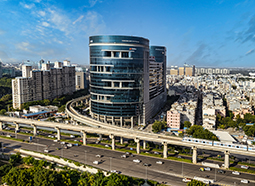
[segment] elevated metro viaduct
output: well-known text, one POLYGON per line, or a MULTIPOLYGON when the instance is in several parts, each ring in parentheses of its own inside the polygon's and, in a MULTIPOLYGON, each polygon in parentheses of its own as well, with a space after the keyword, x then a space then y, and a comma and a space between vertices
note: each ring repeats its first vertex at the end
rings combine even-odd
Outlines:
MULTIPOLYGON (((202 144, 189 144, 191 143, 181 141, 181 139, 177 140, 178 139, 169 138, 163 135, 153 134, 148 135, 148 133, 137 131, 130 129, 125 129, 121 128, 118 130, 107 128, 96 128, 85 126, 80 125, 76 126, 72 126, 65 124, 50 122, 39 121, 26 119, 8 117, 4 116, 0 116, 0 131, 3 129, 2 126, 5 123, 12 123, 16 125, 16 129, 19 129, 19 124, 24 124, 29 125, 34 128, 34 135, 38 134, 37 133, 37 126, 52 128, 55 128, 57 131, 57 139, 59 140, 61 139, 61 135, 60 131, 61 129, 65 130, 69 130, 81 132, 83 135, 83 145, 86 145, 86 133, 96 133, 100 135, 108 135, 112 140, 112 150, 115 150, 115 137, 118 136, 121 138, 121 143, 123 143, 123 138, 130 139, 134 139, 137 144, 136 150, 138 155, 140 152, 140 141, 143 140, 144 144, 148 141, 159 143, 163 144, 163 158, 167 158, 167 150, 168 152, 167 145, 169 144, 190 147, 193 149, 193 155, 192 159, 194 164, 198 163, 197 162, 197 149, 204 149, 208 150, 225 152, 225 168, 229 168, 229 154, 231 153, 244 155, 251 156, 255 156, 255 152, 244 151, 236 149, 226 150, 226 148, 222 147, 207 146, 202 144)), ((94 122, 89 123, 92 125, 94 122)), ((145 149, 145 145, 144 146, 145 149)))

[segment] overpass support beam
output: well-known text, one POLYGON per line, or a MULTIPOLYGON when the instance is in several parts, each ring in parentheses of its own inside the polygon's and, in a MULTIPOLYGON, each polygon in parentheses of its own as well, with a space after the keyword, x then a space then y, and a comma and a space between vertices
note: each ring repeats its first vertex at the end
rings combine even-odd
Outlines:
POLYGON ((4 130, 3 129, 3 122, 0 122, 0 131, 4 130))
POLYGON ((123 137, 120 137, 120 143, 123 144, 123 137))
POLYGON ((107 119, 105 114, 104 117, 104 123, 107 123, 107 119))
POLYGON ((167 158, 168 150, 167 146, 167 142, 162 142, 163 146, 164 146, 163 149, 163 158, 167 158))
POLYGON ((80 106, 79 105, 78 100, 76 103, 76 107, 80 106))
POLYGON ((17 122, 13 122, 16 126, 15 125, 15 130, 19 130, 19 124, 17 122))
POLYGON ((57 140, 59 141, 61 139, 61 135, 60 130, 57 126, 55 129, 57 130, 57 140))
POLYGON ((147 141, 143 140, 143 149, 146 149, 146 142, 147 141))
POLYGON ((131 120, 131 129, 133 129, 134 125, 134 117, 132 115, 131 120))
POLYGON ((114 116, 112 116, 112 125, 115 125, 114 116))
POLYGON ((141 120, 140 122, 141 118, 139 114, 138 116, 138 125, 142 124, 141 123, 141 120))
POLYGON ((135 141, 137 144, 137 149, 136 147, 137 154, 140 154, 140 141, 137 137, 135 140, 135 141))
POLYGON ((33 127, 33 133, 35 137, 37 134, 37 128, 35 124, 30 125, 33 127))
POLYGON ((229 158, 230 152, 228 151, 226 151, 224 152, 225 156, 224 162, 225 168, 226 169, 230 168, 229 167, 229 158))
POLYGON ((197 147, 195 146, 192 147, 193 151, 192 160, 193 164, 197 164, 197 147))
POLYGON ((81 132, 83 136, 83 145, 87 145, 87 139, 86 134, 88 134, 84 131, 81 131, 81 132))
POLYGON ((123 125, 123 117, 120 117, 120 127, 124 126, 123 125))
POLYGON ((99 141, 103 140, 102 139, 102 134, 99 134, 99 141))
POLYGON ((113 134, 109 135, 109 136, 112 140, 112 150, 115 150, 115 138, 113 134))

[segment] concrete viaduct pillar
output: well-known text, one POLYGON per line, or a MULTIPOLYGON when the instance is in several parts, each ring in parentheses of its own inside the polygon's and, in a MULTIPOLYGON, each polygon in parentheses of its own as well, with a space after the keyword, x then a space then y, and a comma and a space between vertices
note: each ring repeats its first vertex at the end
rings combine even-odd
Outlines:
POLYGON ((99 141, 103 140, 102 139, 102 134, 99 134, 99 141))
POLYGON ((3 122, 0 121, 0 131, 4 130, 3 129, 3 122))
POLYGON ((84 131, 81 131, 81 132, 83 136, 83 145, 87 145, 87 139, 86 134, 88 134, 84 131))
POLYGON ((115 136, 112 134, 109 135, 109 136, 112 140, 112 150, 115 150, 115 136))
POLYGON ((193 151, 192 160, 193 164, 197 164, 197 147, 195 146, 192 147, 193 151))
POLYGON ((115 125, 114 116, 112 116, 112 125, 115 125))
POLYGON ((19 130, 19 124, 18 123, 14 121, 13 123, 16 125, 15 128, 16 131, 19 130))
POLYGON ((107 123, 107 119, 105 114, 104 117, 104 123, 107 123))
POLYGON ((163 158, 167 158, 168 150, 167 146, 167 142, 162 142, 163 146, 163 158))
POLYGON ((120 127, 124 126, 123 125, 123 117, 120 117, 120 127))
POLYGON ((37 134, 37 128, 35 124, 31 124, 31 125, 33 128, 33 133, 35 137, 37 134))
POLYGON ((147 141, 143 140, 143 149, 146 149, 146 142, 147 141))
POLYGON ((61 135, 59 127, 54 128, 57 130, 57 140, 59 141, 61 139, 61 135))
POLYGON ((123 137, 120 137, 120 143, 123 144, 123 137))
POLYGON ((229 158, 230 152, 228 151, 226 151, 224 152, 225 156, 224 162, 225 168, 226 169, 230 168, 229 167, 229 158))
POLYGON ((132 115, 131 120, 131 129, 133 129, 134 123, 134 117, 132 115))
POLYGON ((137 138, 135 138, 135 142, 137 143, 137 149, 136 147, 137 154, 140 154, 140 140, 137 138))

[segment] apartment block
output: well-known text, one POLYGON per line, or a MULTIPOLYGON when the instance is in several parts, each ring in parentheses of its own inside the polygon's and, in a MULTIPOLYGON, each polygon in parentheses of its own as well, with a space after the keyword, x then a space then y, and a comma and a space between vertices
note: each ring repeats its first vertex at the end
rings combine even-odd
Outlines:
POLYGON ((176 129, 180 129, 181 121, 180 123, 181 119, 181 115, 180 112, 176 111, 172 111, 170 110, 168 111, 167 112, 167 125, 169 128, 176 129))
POLYGON ((72 94, 75 90, 75 67, 70 66, 70 62, 64 60, 64 65, 60 62, 55 62, 54 68, 50 68, 50 65, 44 62, 41 66, 42 70, 32 70, 31 66, 26 65, 22 66, 22 77, 17 77, 12 80, 13 108, 18 109, 22 109, 22 104, 30 101, 34 101, 46 99, 52 100, 62 95, 68 94, 72 94))

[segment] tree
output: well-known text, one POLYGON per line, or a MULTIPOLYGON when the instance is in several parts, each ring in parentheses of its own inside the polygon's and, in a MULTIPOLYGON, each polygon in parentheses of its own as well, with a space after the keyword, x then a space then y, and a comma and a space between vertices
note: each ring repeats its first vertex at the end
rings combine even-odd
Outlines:
POLYGON ((214 140, 218 140, 218 139, 213 133, 208 130, 203 128, 202 126, 195 125, 191 126, 188 130, 187 128, 187 134, 191 135, 195 138, 205 139, 214 140))
POLYGON ((200 181, 194 180, 193 180, 186 185, 188 186, 206 186, 206 184, 200 181))
POLYGON ((191 126, 191 122, 187 121, 184 121, 183 125, 184 123, 184 127, 190 128, 191 126))
POLYGON ((156 132, 161 132, 161 130, 166 128, 167 126, 165 121, 155 121, 153 125, 152 126, 153 132, 158 133, 156 132))
POLYGON ((5 111, 7 110, 3 109, 1 110, 0 111, 0 115, 3 115, 7 112, 5 111))
POLYGON ((11 155, 10 160, 9 158, 9 163, 13 166, 14 166, 18 163, 20 163, 22 159, 20 155, 20 153, 15 154, 11 155))

